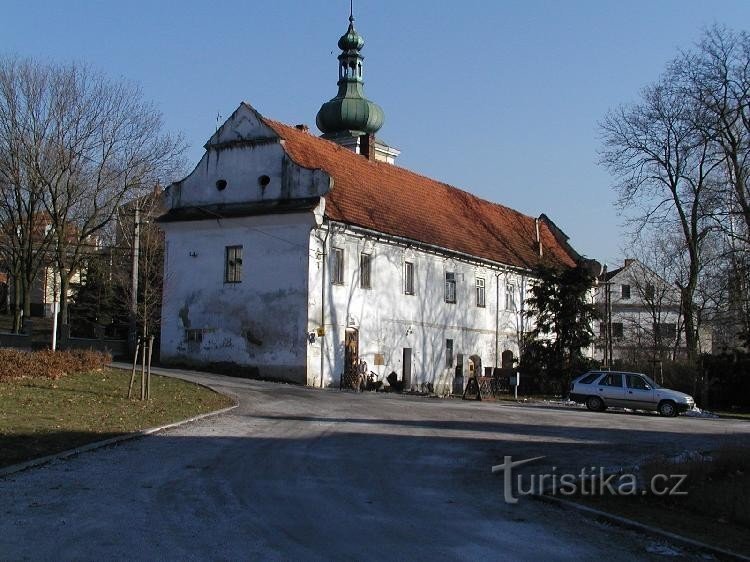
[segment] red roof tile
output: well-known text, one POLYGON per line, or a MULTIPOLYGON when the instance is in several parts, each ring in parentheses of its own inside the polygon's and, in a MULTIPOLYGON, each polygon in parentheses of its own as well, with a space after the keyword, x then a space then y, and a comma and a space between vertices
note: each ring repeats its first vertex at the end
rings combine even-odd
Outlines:
MULTIPOLYGON (((326 216, 333 220, 370 229, 521 268, 532 268, 540 263, 535 231, 535 219, 504 206, 487 201, 452 186, 433 180, 392 164, 372 161, 334 143, 281 123, 262 118, 282 139, 285 151, 296 164, 306 168, 323 170, 334 179, 333 189, 326 196, 326 216)), ((545 264, 573 266, 576 260, 555 236, 545 220, 539 223, 545 264)))

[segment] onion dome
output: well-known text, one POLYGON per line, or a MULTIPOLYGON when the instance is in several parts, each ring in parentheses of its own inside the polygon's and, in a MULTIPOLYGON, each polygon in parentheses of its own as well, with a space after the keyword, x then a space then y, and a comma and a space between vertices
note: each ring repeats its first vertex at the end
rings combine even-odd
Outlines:
POLYGON ((335 97, 322 105, 316 117, 316 125, 325 136, 331 136, 341 133, 348 133, 353 135, 374 134, 381 128, 384 122, 384 114, 381 107, 364 96, 363 65, 363 58, 360 51, 364 45, 364 40, 354 27, 354 18, 350 14, 348 31, 338 40, 338 45, 342 52, 338 57, 339 67, 338 93, 335 97))
POLYGON ((349 19, 350 23, 347 32, 338 40, 338 47, 343 51, 350 51, 354 50, 358 51, 362 49, 364 45, 364 40, 362 36, 360 36, 354 27, 354 19, 351 15, 349 19))

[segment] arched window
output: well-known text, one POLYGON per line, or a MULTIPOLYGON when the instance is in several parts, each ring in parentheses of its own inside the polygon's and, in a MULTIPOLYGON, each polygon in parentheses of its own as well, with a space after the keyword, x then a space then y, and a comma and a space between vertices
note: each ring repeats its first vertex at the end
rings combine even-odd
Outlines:
POLYGON ((514 357, 512 350, 506 350, 502 352, 501 359, 501 367, 504 369, 513 369, 514 357))

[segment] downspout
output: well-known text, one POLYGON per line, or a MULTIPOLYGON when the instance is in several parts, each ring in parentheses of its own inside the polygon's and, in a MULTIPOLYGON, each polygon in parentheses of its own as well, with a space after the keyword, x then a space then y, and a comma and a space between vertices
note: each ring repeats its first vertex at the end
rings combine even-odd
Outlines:
MULTIPOLYGON (((321 260, 322 274, 321 297, 321 314, 320 325, 323 332, 322 338, 325 338, 325 290, 326 286, 327 252, 327 242, 330 231, 330 225, 328 223, 325 236, 323 239, 323 244, 321 260)), ((320 373, 320 388, 324 388, 324 372, 325 350, 325 339, 321 339, 321 346, 320 373)), ((323 217, 323 222, 325 223, 325 217, 323 217)))
POLYGON ((496 310, 495 333, 495 369, 498 369, 499 365, 498 360, 499 344, 498 346, 499 332, 499 294, 500 296, 499 287, 499 278, 502 272, 495 273, 496 281, 496 310))
POLYGON ((525 318, 524 309, 526 290, 526 276, 522 274, 521 279, 521 283, 519 299, 520 319, 520 333, 518 345, 519 347, 519 362, 522 354, 522 347, 524 342, 525 326, 524 322, 525 318))

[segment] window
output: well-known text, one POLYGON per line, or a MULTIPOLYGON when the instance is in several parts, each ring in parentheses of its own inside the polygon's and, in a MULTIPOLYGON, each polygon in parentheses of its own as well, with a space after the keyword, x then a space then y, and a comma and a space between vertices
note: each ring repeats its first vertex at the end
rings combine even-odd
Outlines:
POLYGON ((585 376, 577 382, 583 384, 591 384, 595 380, 602 374, 600 373, 592 373, 585 376))
POLYGON ((360 287, 364 289, 371 289, 371 255, 366 253, 360 253, 360 287))
POLYGON ((344 284, 344 250, 340 248, 333 248, 332 251, 333 267, 331 283, 335 284, 344 284))
POLYGON ((455 273, 451 272, 445 272, 445 302, 450 303, 456 303, 456 282, 455 273))
POLYGON ((654 285, 649 283, 650 284, 646 284, 644 292, 645 299, 650 300, 648 301, 653 301, 655 294, 655 289, 654 285))
POLYGON ((515 292, 515 286, 512 284, 506 284, 505 303, 505 309, 511 311, 516 311, 515 292))
POLYGON ((446 367, 452 367, 454 362, 453 349, 453 339, 446 339, 446 367))
POLYGON ((631 298, 631 289, 630 285, 621 285, 621 299, 626 300, 631 298))
POLYGON ((612 323, 612 331, 613 337, 623 337, 623 323, 612 323))
POLYGON ((641 377, 636 375, 627 375, 626 379, 628 388, 642 390, 651 390, 651 386, 641 377))
POLYGON ((406 261, 408 262, 404 262, 404 294, 411 295, 415 295, 414 286, 414 263, 406 261))
POLYGON ((241 282, 242 264, 242 252, 243 248, 240 244, 239 246, 227 246, 225 249, 225 283, 237 283, 241 282))
POLYGON ((606 323, 604 322, 600 322, 599 325, 599 336, 602 337, 606 336, 606 323))
POLYGON ((615 387, 622 387, 622 373, 611 373, 606 375, 605 375, 599 383, 599 385, 615 387))
POLYGON ((476 307, 486 307, 485 298, 485 278, 476 278, 476 307))
POLYGON ((201 329, 185 329, 184 334, 185 342, 190 343, 201 343, 203 340, 203 335, 204 331, 201 329))
POLYGON ((675 339, 676 335, 676 323, 660 323, 656 325, 656 334, 660 337, 666 339, 675 339))

